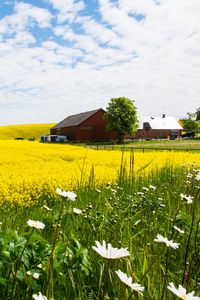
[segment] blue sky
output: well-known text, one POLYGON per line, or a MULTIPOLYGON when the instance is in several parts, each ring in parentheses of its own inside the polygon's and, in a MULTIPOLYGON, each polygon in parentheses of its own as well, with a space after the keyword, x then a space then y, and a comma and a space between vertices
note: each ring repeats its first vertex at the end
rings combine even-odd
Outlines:
POLYGON ((101 107, 105 109, 110 98, 124 96, 134 100, 140 117, 166 115, 178 118, 186 116, 187 112, 195 112, 200 105, 200 86, 199 82, 200 66, 200 20, 199 16, 200 0, 159 0, 51 0, 1 0, 0 6, 0 124, 34 123, 57 122, 69 115, 101 107))

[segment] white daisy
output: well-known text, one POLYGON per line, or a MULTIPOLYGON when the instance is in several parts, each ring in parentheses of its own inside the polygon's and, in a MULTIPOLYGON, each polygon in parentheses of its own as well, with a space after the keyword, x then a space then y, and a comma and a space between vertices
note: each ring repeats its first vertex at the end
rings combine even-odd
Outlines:
POLYGON ((32 296, 34 300, 48 300, 46 296, 42 295, 40 291, 38 295, 37 294, 33 294, 32 296))
POLYGON ((197 175, 195 177, 196 180, 200 181, 200 170, 197 175))
POLYGON ((45 205, 43 205, 43 208, 47 210, 48 211, 52 211, 52 209, 45 205))
POLYGON ((193 296, 194 294, 194 292, 188 293, 187 295, 186 290, 187 289, 183 288, 180 284, 177 290, 177 287, 176 289, 173 283, 172 282, 166 287, 171 291, 177 296, 181 299, 186 300, 200 300, 200 298, 197 296, 193 296))
POLYGON ((175 226, 173 226, 174 229, 180 233, 183 234, 185 233, 185 231, 180 229, 179 227, 175 226))
POLYGON ((169 240, 161 235, 159 234, 157 234, 156 239, 153 240, 156 242, 160 242, 165 243, 167 247, 172 247, 170 248, 176 249, 178 248, 180 244, 173 241, 174 240, 169 240))
POLYGON ((39 221, 30 220, 30 218, 27 222, 28 226, 38 229, 44 229, 45 225, 45 224, 39 221))
POLYGON ((123 273, 122 271, 118 270, 119 271, 115 271, 115 272, 123 283, 124 283, 128 286, 132 288, 134 290, 139 292, 143 292, 144 290, 144 286, 143 288, 140 284, 136 283, 132 283, 132 277, 128 277, 127 274, 123 273))
POLYGON ((71 191, 65 192, 67 191, 63 191, 59 188, 56 188, 56 193, 61 196, 66 197, 70 200, 72 201, 76 201, 75 200, 77 196, 74 192, 69 192, 71 191))
POLYGON ((37 280, 39 278, 40 274, 36 272, 33 273, 33 278, 37 280))
POLYGON ((74 213, 79 215, 82 214, 82 210, 81 210, 77 208, 73 208, 73 211, 74 213))
POLYGON ((154 190, 156 190, 156 187, 152 185, 149 185, 149 189, 150 188, 154 190))
POLYGON ((193 197, 189 195, 189 196, 186 195, 181 193, 180 196, 182 199, 187 201, 187 204, 191 204, 193 201, 193 197))
POLYGON ((42 268, 42 264, 41 263, 37 265, 37 268, 41 269, 42 268))
POLYGON ((107 247, 106 249, 106 244, 104 240, 102 244, 102 245, 98 242, 100 241, 96 241, 96 246, 92 246, 93 250, 94 250, 98 253, 103 257, 109 259, 116 259, 128 256, 130 255, 129 251, 125 248, 117 249, 119 248, 113 248, 111 244, 109 242, 107 247))

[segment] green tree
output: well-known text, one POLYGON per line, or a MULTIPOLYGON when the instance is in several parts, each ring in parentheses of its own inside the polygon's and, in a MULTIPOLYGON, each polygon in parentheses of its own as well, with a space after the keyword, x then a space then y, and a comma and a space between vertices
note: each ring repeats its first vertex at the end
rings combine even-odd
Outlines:
POLYGON ((198 108, 195 114, 196 116, 196 121, 200 121, 200 108, 198 108))
POLYGON ((123 97, 119 97, 121 98, 112 98, 109 103, 107 109, 106 107, 105 119, 107 120, 108 124, 108 128, 112 130, 116 133, 119 143, 123 142, 125 133, 127 133, 132 136, 134 136, 136 132, 138 127, 138 123, 137 110, 133 100, 123 97))
POLYGON ((198 127, 198 123, 195 119, 195 113, 187 113, 187 117, 180 120, 180 122, 182 126, 184 131, 189 132, 193 132, 193 131, 195 132, 198 127))

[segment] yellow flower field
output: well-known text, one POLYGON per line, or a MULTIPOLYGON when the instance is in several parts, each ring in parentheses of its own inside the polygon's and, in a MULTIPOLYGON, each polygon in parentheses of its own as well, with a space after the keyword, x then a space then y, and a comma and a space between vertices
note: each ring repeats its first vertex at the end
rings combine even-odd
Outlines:
MULTIPOLYGON (((19 141, 0 141, 1 154, 0 157, 0 202, 8 202, 11 204, 19 204, 27 206, 33 203, 46 193, 46 198, 55 194, 55 188, 58 187, 69 190, 76 190, 77 184, 83 184, 88 181, 93 168, 95 178, 96 186, 110 182, 114 182, 118 175, 120 168, 122 155, 121 151, 92 150, 77 146, 48 144, 41 144, 37 142, 19 141)), ((161 152, 145 152, 147 153, 137 152, 134 155, 134 170, 137 174, 138 170, 147 165, 140 173, 147 173, 160 168, 170 163, 175 166, 179 166, 183 164, 194 163, 198 169, 200 165, 200 157, 199 153, 178 152, 161 152)), ((124 162, 126 162, 127 172, 129 172, 130 160, 130 152, 124 152, 124 162)))

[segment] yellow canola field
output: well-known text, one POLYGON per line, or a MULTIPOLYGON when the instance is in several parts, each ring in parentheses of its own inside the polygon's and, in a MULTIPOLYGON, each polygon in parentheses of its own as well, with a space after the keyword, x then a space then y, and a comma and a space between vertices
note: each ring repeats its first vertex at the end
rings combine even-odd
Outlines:
MULTIPOLYGON (((58 187, 62 189, 75 191, 78 185, 87 183, 91 175, 93 168, 96 187, 100 186, 109 182, 114 182, 117 178, 120 168, 122 156, 122 151, 116 151, 94 150, 76 146, 68 145, 42 144, 37 142, 19 141, 0 141, 0 203, 19 204, 24 206, 28 206, 32 204, 42 197, 52 197, 55 193, 55 188, 58 187)), ((200 163, 200 156, 198 153, 180 152, 165 152, 136 152, 134 155, 134 170, 137 174, 138 170, 148 165, 140 174, 146 174, 151 171, 159 169, 169 163, 175 166, 179 166, 183 164, 194 163, 199 169, 200 163)), ((126 162, 127 170, 129 173, 130 159, 130 152, 124 152, 124 162, 126 162)))

